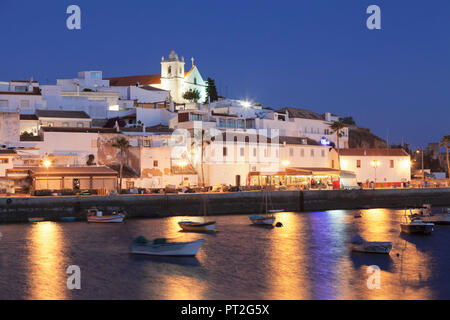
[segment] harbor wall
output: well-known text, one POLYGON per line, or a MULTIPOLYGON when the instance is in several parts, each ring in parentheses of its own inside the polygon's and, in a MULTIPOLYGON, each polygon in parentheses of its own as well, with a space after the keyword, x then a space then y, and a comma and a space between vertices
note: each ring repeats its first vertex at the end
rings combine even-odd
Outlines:
MULTIPOLYGON (((162 217, 192 215, 203 215, 204 200, 206 204, 208 215, 247 214, 260 213, 264 211, 264 192, 238 192, 236 193, 177 194, 166 194, 103 196, 69 196, 47 197, 22 197, 0 198, 0 222, 25 222, 32 217, 41 217, 51 220, 57 220, 61 217, 74 216, 81 220, 85 219, 86 209, 93 206, 106 211, 124 209, 129 217, 162 217)), ((375 208, 403 208, 407 206, 419 206, 427 202, 435 206, 450 206, 450 188, 434 189, 388 189, 366 190, 322 190, 300 191, 270 191, 270 207, 287 211, 293 211, 302 212, 341 209, 375 208)))

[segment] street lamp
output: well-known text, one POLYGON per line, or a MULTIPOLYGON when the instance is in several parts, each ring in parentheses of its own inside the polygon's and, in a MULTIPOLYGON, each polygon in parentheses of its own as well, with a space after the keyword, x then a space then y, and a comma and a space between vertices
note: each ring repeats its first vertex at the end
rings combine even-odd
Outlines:
POLYGON ((418 154, 421 153, 422 167, 422 179, 423 187, 425 187, 425 183, 424 168, 424 151, 419 149, 420 150, 416 150, 417 155, 418 154))
POLYGON ((376 188, 376 168, 379 167, 380 163, 380 161, 378 160, 372 160, 371 163, 371 165, 374 169, 375 175, 374 184, 374 188, 376 188))
POLYGON ((43 165, 46 167, 47 171, 47 190, 49 190, 49 173, 48 169, 51 165, 51 161, 47 159, 43 161, 43 165))

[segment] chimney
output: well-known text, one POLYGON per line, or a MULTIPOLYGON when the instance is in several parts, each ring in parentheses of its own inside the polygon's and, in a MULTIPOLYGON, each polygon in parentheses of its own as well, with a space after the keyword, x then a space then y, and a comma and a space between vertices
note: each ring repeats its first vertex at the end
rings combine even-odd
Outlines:
POLYGON ((325 121, 330 122, 331 122, 331 113, 327 112, 325 114, 325 121))

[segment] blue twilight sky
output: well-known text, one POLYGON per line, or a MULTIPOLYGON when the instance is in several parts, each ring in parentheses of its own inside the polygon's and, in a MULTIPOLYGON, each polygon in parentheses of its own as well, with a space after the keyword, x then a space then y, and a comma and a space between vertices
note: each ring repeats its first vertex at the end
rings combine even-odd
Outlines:
POLYGON ((328 111, 346 116, 352 115, 359 125, 368 127, 384 139, 389 131, 389 142, 401 143, 402 139, 417 147, 439 139, 445 134, 450 134, 450 0, 370 0, 297 0, 293 1, 233 0, 162 1, 146 0, 113 1, 97 0, 40 0, 0 0, 0 81, 33 77, 43 83, 55 83, 55 78, 75 78, 79 70, 104 70, 104 76, 116 76, 160 73, 160 56, 167 56, 172 48, 190 64, 190 57, 194 56, 197 65, 205 78, 209 76, 215 79, 220 93, 233 98, 247 98, 275 108, 287 106, 307 108, 320 113, 328 111), (66 27, 66 9, 71 4, 80 5, 82 12, 82 31, 69 31, 66 27), (366 27, 366 8, 373 3, 381 7, 382 30, 369 31, 366 27))

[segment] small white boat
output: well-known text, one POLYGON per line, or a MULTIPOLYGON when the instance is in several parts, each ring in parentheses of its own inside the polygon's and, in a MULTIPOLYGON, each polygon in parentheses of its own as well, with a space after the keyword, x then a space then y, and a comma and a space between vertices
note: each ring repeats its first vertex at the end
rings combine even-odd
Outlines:
POLYGON ((392 248, 392 242, 383 242, 373 241, 375 242, 366 241, 361 237, 359 235, 355 235, 349 245, 349 247, 352 251, 366 253, 389 254, 392 248))
POLYGON ((411 210, 411 216, 415 218, 423 221, 427 223, 432 223, 436 225, 450 225, 450 214, 447 212, 448 208, 445 208, 440 210, 436 212, 433 212, 430 204, 424 204, 422 208, 418 209, 420 213, 415 213, 413 214, 411 210))
POLYGON ((112 214, 108 215, 103 215, 103 212, 95 208, 94 208, 87 210, 87 220, 90 224, 90 222, 97 223, 122 223, 125 217, 125 213, 120 213, 113 212, 112 214))
POLYGON ((275 221, 275 217, 273 216, 267 216, 256 215, 252 216, 249 216, 250 221, 254 224, 257 225, 273 225, 275 221))
POLYGON ((200 239, 195 241, 187 242, 171 242, 164 238, 156 239, 152 241, 149 241, 142 236, 140 236, 133 241, 131 245, 131 252, 135 254, 142 254, 158 256, 195 256, 201 247, 205 240, 200 239))
POLYGON ((204 197, 203 200, 203 222, 198 222, 190 220, 185 220, 178 222, 178 224, 183 231, 198 232, 210 232, 215 231, 216 227, 216 221, 207 221, 206 218, 207 209, 206 204, 206 197, 204 197))

